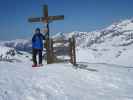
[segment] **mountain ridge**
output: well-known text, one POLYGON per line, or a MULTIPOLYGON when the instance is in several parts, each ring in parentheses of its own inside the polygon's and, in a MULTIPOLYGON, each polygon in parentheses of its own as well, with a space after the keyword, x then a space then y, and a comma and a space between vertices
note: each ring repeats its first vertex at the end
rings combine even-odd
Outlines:
MULTIPOLYGON (((54 39, 58 39, 62 38, 67 39, 70 37, 74 36, 76 40, 77 59, 79 61, 83 61, 98 62, 113 63, 117 64, 120 63, 126 65, 132 65, 132 63, 133 55, 132 57, 133 51, 133 19, 128 19, 115 23, 111 24, 109 27, 103 28, 105 29, 89 32, 80 32, 76 31, 69 33, 61 33, 61 32, 53 36, 54 39), (81 58, 83 59, 80 59, 81 58), (129 59, 131 60, 128 60, 129 59)), ((15 41, 1 42, 2 45, 12 47, 18 50, 26 51, 27 52, 31 52, 31 40, 20 40, 20 42, 19 39, 15 41)))

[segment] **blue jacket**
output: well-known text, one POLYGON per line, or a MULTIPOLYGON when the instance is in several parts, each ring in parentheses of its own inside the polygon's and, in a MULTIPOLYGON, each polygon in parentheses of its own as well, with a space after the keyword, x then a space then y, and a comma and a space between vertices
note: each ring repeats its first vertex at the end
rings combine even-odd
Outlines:
POLYGON ((36 35, 35 33, 32 39, 32 48, 37 49, 43 49, 43 40, 45 40, 45 36, 40 33, 36 33, 36 35))

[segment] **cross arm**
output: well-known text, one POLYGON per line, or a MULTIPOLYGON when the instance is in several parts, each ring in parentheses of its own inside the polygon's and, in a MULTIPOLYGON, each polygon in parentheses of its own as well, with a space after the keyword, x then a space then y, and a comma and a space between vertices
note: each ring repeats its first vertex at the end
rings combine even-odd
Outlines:
POLYGON ((38 18, 29 18, 28 21, 31 22, 42 22, 44 18, 42 17, 38 18))
POLYGON ((28 21, 31 22, 44 22, 46 20, 47 21, 51 21, 49 22, 59 20, 64 20, 64 15, 59 15, 61 16, 50 16, 46 18, 42 17, 34 18, 29 18, 28 21))
POLYGON ((50 16, 49 15, 48 20, 52 21, 59 20, 64 20, 64 15, 59 15, 61 16, 50 16))

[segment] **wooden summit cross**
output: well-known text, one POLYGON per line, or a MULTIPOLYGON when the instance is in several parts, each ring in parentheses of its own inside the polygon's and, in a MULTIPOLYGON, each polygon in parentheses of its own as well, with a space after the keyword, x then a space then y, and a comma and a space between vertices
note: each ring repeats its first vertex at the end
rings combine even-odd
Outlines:
POLYGON ((28 21, 31 22, 44 22, 42 23, 46 24, 47 32, 45 36, 46 36, 46 45, 47 59, 47 64, 53 63, 51 61, 52 57, 51 59, 50 49, 50 45, 51 47, 50 42, 49 28, 49 23, 53 21, 62 20, 64 20, 64 15, 54 16, 49 16, 48 13, 48 5, 44 5, 43 10, 43 17, 33 18, 29 18, 28 21))
POLYGON ((44 5, 43 12, 43 17, 33 18, 29 18, 28 21, 31 22, 43 22, 45 25, 46 23, 47 33, 45 34, 46 38, 46 43, 45 47, 46 47, 47 60, 47 64, 50 64, 55 62, 59 62, 59 58, 58 60, 57 55, 59 55, 58 52, 59 54, 62 50, 63 51, 62 48, 61 50, 61 51, 60 50, 62 44, 63 44, 63 48, 64 49, 66 50, 67 48, 67 55, 70 57, 69 62, 70 62, 74 65, 76 65, 76 59, 75 44, 75 39, 74 37, 70 38, 68 39, 70 40, 61 40, 57 39, 59 40, 52 40, 54 39, 50 38, 49 31, 50 33, 49 28, 49 23, 53 21, 59 20, 63 20, 64 19, 64 15, 54 16, 49 16, 48 13, 48 6, 46 5, 44 5), (58 44, 59 42, 60 46, 57 46, 59 47, 55 47, 53 46, 57 43, 58 44), (68 44, 65 48, 64 43, 65 45, 67 43, 68 44))

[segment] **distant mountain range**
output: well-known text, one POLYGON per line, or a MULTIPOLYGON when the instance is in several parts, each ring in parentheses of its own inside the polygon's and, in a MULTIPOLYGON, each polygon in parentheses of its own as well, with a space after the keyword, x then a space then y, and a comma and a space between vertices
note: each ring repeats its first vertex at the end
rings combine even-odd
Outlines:
MULTIPOLYGON (((68 38, 73 36, 75 37, 77 41, 77 45, 80 47, 86 48, 87 47, 92 47, 92 46, 106 43, 107 44, 114 47, 115 46, 125 46, 129 45, 133 43, 133 19, 127 19, 129 20, 120 21, 122 22, 115 23, 104 29, 96 31, 88 32, 80 32, 76 31, 69 33, 58 33, 52 37, 57 39, 62 38, 68 38)), ((20 50, 25 51, 29 50, 31 47, 31 40, 21 39, 15 39, 17 40, 5 41, 0 41, 0 45, 4 45, 6 46, 15 48, 20 50)))
MULTIPOLYGON (((94 31, 90 32, 79 32, 77 31, 69 33, 59 33, 53 36, 54 39, 58 39, 63 38, 68 39, 68 38, 73 36, 76 38, 77 54, 81 56, 85 56, 85 58, 87 54, 88 56, 86 60, 94 61, 102 61, 100 62, 107 61, 105 62, 111 61, 115 61, 111 59, 114 59, 121 62, 121 61, 125 61, 126 63, 125 59, 129 59, 130 57, 130 60, 133 59, 133 51, 133 19, 129 19, 114 23, 108 27, 101 30, 94 31), (79 54, 84 53, 81 55, 79 54)), ((14 48, 17 50, 31 52, 31 40, 17 39, 18 40, 6 41, 1 41, 0 44, 1 45, 9 47, 14 48)))
POLYGON ((17 50, 22 51, 31 52, 31 46, 32 48, 31 41, 32 40, 20 39, 15 39, 17 40, 6 41, 2 41, 1 40, 0 45, 8 47, 15 48, 17 50))

